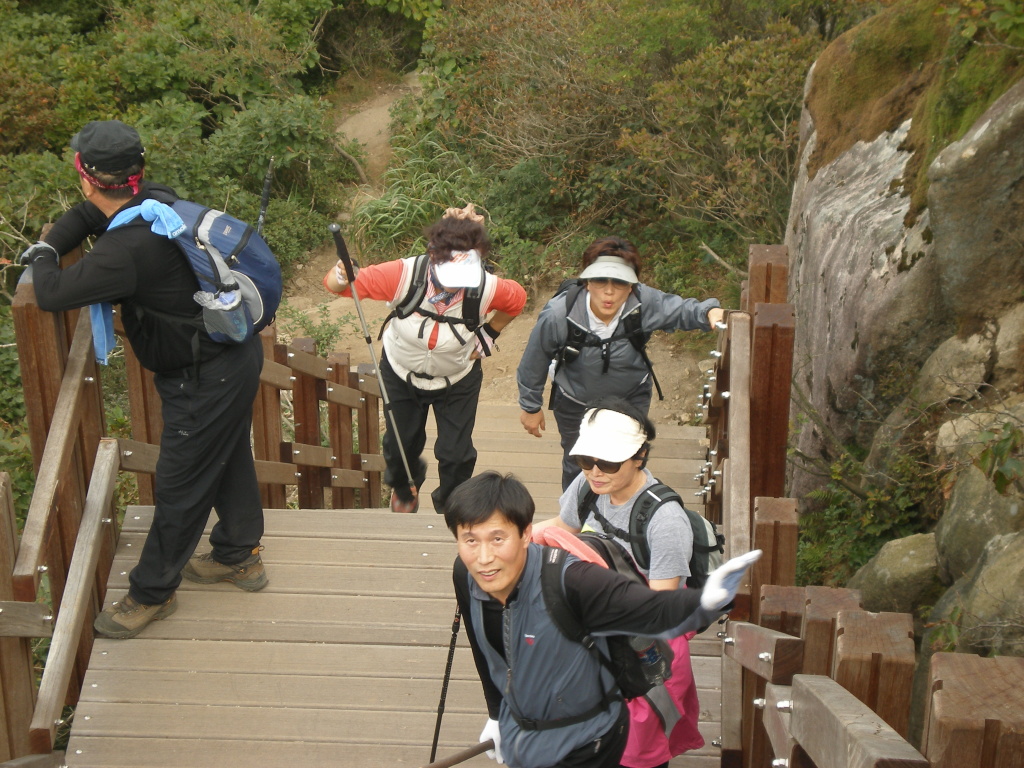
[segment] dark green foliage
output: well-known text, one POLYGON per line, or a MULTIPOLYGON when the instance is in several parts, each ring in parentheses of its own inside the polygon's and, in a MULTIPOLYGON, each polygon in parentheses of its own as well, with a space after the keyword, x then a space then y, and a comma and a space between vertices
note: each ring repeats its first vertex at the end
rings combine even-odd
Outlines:
POLYGON ((5 385, 0 390, 0 471, 6 472, 11 476, 16 514, 20 525, 24 521, 34 484, 34 477, 31 448, 25 422, 25 408, 22 392, 17 350, 15 346, 14 329, 9 305, 0 304, 0 379, 5 385))
POLYGON ((941 505, 935 497, 937 493, 936 479, 923 454, 908 450, 899 455, 887 469, 887 476, 873 479, 865 478, 863 465, 849 455, 831 465, 829 482, 822 488, 808 493, 808 497, 818 503, 818 507, 801 515, 797 565, 797 584, 842 585, 888 541, 928 530, 936 522, 941 505))

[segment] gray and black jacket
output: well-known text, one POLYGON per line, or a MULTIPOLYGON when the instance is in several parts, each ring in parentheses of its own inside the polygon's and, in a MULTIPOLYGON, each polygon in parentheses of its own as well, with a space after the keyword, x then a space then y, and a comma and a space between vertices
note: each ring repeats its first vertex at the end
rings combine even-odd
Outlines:
MULTIPOLYGON (((610 674, 583 645, 567 639, 552 622, 543 602, 540 574, 544 547, 531 543, 523 573, 504 608, 480 589, 458 559, 453 573, 456 592, 487 701, 489 716, 499 721, 504 761, 513 768, 537 768, 553 765, 578 748, 604 735, 613 728, 623 705, 619 697, 585 721, 538 731, 521 728, 523 720, 547 721, 569 719, 596 707, 615 686, 610 674)), ((563 580, 567 604, 606 654, 605 636, 636 634, 671 638, 695 628, 709 617, 699 606, 699 590, 655 591, 599 565, 585 563, 570 555, 566 559, 563 580)))
MULTIPOLYGON (((581 404, 587 404, 601 397, 628 397, 643 386, 650 387, 649 372, 641 354, 622 332, 626 315, 639 312, 641 316, 641 330, 647 335, 657 330, 711 330, 706 316, 710 309, 720 306, 717 299, 697 300, 666 293, 640 283, 627 299, 619 319, 619 326, 608 343, 584 346, 577 360, 559 366, 553 382, 565 395, 581 404)), ((588 296, 584 291, 573 305, 567 319, 565 293, 554 296, 541 311, 517 370, 520 408, 528 412, 536 412, 543 407, 543 393, 550 365, 566 345, 569 322, 589 331, 588 296)))

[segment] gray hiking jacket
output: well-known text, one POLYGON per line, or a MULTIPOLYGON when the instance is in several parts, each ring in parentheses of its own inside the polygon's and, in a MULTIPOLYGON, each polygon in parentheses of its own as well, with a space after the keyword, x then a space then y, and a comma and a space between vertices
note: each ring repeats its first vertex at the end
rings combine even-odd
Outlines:
MULTIPOLYGON (((656 330, 710 330, 707 318, 708 310, 720 306, 717 299, 697 300, 666 293, 641 283, 639 287, 639 300, 632 292, 623 307, 617 329, 607 344, 608 370, 604 372, 603 346, 585 346, 576 360, 560 365, 554 382, 566 396, 584 405, 602 397, 627 397, 642 386, 651 386, 646 382, 649 372, 639 352, 623 334, 624 319, 631 313, 640 312, 643 332, 648 334, 656 330)), ((540 314, 517 370, 520 408, 528 412, 536 412, 543 407, 543 393, 551 361, 565 345, 568 336, 566 312, 566 293, 551 298, 540 314)), ((590 328, 587 306, 589 298, 585 291, 579 295, 567 320, 586 330, 590 328)))
MULTIPOLYGON (((614 726, 623 705, 620 698, 584 722, 543 730, 523 730, 516 719, 530 718, 538 721, 568 718, 588 711, 602 700, 604 691, 617 690, 609 672, 580 644, 567 639, 552 622, 544 603, 541 584, 541 567, 545 548, 531 543, 522 576, 501 614, 504 656, 486 638, 483 603, 491 601, 457 560, 455 571, 456 589, 491 716, 499 721, 503 759, 512 768, 537 768, 556 764, 569 753, 604 735, 614 726)), ((717 618, 700 608, 698 590, 655 591, 603 567, 582 562, 568 554, 562 573, 568 605, 580 618, 604 654, 608 653, 605 636, 626 634, 673 637, 717 618)))

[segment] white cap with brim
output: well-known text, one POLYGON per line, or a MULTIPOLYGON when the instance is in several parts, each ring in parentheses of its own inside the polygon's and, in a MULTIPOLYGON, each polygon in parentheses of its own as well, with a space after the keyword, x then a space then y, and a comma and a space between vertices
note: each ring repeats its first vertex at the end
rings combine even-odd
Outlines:
POLYGON ((465 252, 453 251, 449 261, 434 265, 434 272, 437 282, 445 288, 475 288, 481 285, 483 278, 483 272, 480 254, 475 248, 465 252))
POLYGON ((635 456, 646 441, 646 433, 642 424, 630 417, 617 411, 602 409, 589 409, 584 415, 581 423, 579 437, 570 452, 570 456, 587 456, 602 460, 615 462, 624 461, 635 456))
POLYGON ((580 279, 586 280, 598 278, 613 279, 633 284, 640 282, 632 266, 623 258, 610 255, 601 255, 580 274, 580 279))

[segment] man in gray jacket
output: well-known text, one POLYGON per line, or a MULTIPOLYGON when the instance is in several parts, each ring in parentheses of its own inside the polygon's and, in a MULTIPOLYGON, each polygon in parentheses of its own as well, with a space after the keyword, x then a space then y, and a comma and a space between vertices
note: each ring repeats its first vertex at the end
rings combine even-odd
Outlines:
MULTIPOLYGON (((452 578, 488 706, 488 719, 479 740, 494 740, 489 756, 515 768, 616 768, 626 744, 629 715, 611 674, 585 646, 562 635, 545 608, 541 584, 542 561, 548 550, 531 542, 534 503, 525 487, 515 477, 488 471, 462 484, 449 497, 445 521, 457 540, 459 555, 452 578)), ((761 555, 756 550, 729 561, 711 574, 703 590, 656 591, 606 568, 567 555, 562 576, 567 606, 606 656, 608 635, 639 635, 667 638, 676 636, 713 621, 735 595, 745 569, 761 555)))

